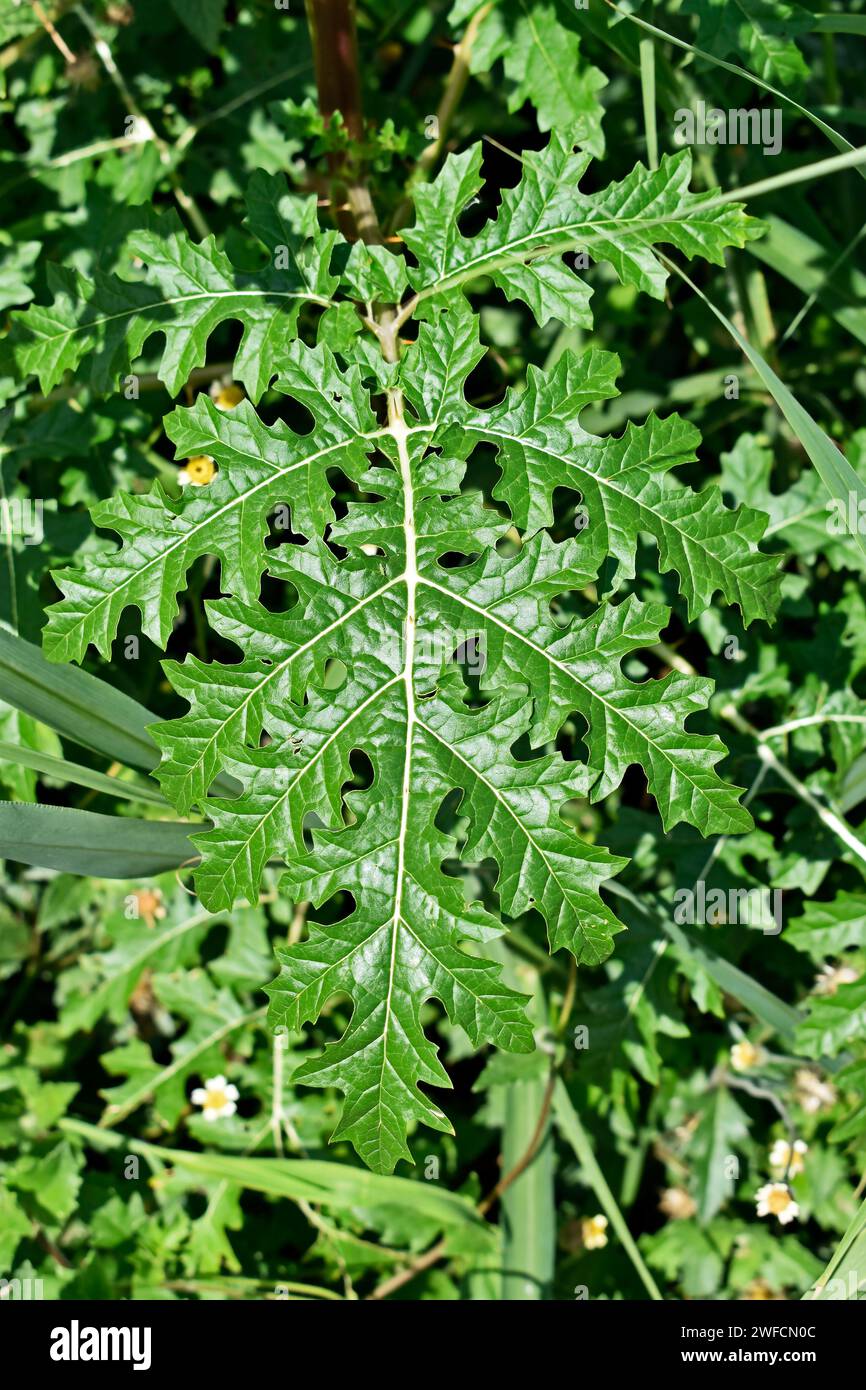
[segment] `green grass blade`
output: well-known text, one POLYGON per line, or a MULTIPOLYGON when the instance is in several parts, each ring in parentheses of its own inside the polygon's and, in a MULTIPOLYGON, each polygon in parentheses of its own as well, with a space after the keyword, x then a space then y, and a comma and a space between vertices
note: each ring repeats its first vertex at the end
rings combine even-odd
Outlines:
MULTIPOLYGON (((503 1195, 501 1220, 504 1228, 502 1294, 504 1300, 536 1300, 549 1298, 554 1270, 556 1235, 554 1184, 554 1146, 549 1123, 530 1163, 503 1195)), ((506 1175, 521 1161, 530 1145, 545 1103, 547 1077, 543 1076, 512 1082, 506 1087, 502 1158, 502 1172, 506 1175)))
POLYGON ((486 1224, 467 1199, 426 1182, 378 1174, 347 1165, 315 1160, 254 1159, 203 1153, 157 1150, 161 1158, 191 1173, 224 1180, 274 1196, 284 1196, 337 1209, 390 1205, 410 1209, 447 1229, 466 1227, 482 1229, 486 1224))
POLYGON ((708 948, 699 940, 694 932, 688 932, 673 922, 672 917, 662 919, 664 929, 669 937, 687 955, 700 964, 721 990, 735 998, 756 1018, 765 1023, 783 1038, 790 1038, 801 1019, 797 1012, 745 972, 708 948))
MULTIPOLYGON (((842 509, 842 517, 847 519, 852 499, 860 515, 866 512, 866 486, 836 446, 775 373, 759 351, 744 338, 730 320, 694 283, 683 271, 665 256, 659 256, 665 265, 677 273, 723 325, 749 360, 780 409, 822 479, 830 497, 836 500, 842 509)), ((862 554, 866 569, 866 538, 855 526, 852 536, 862 554)))
POLYGON ((658 169, 659 154, 656 109, 655 51, 653 39, 640 39, 640 69, 643 112, 647 151, 648 168, 658 169))
MULTIPOLYGON (((158 716, 130 697, 79 667, 48 662, 40 649, 0 626, 0 688, 4 702, 36 719, 70 741, 129 767, 152 771, 159 761, 159 751, 148 732, 148 726, 158 722, 158 716)), ((230 795, 236 789, 231 779, 222 774, 216 780, 214 788, 230 795)))
POLYGON ((177 1169, 194 1181, 195 1177, 221 1180, 274 1197, 317 1204, 332 1209, 358 1212, 373 1207, 392 1207, 411 1210, 437 1224, 441 1230, 488 1230, 487 1224, 467 1198, 425 1181, 384 1175, 337 1162, 244 1157, 164 1148, 73 1119, 64 1119, 58 1125, 64 1132, 81 1138, 95 1149, 129 1151, 177 1169))
POLYGON ((113 796, 136 802, 145 802, 167 809, 169 805, 159 790, 137 782, 130 783, 58 757, 21 746, 0 741, 0 761, 13 762, 59 780, 68 782, 113 796))
POLYGON ((866 16, 860 15, 829 14, 815 16, 810 30, 815 33, 850 34, 866 38, 866 16))
POLYGON ((608 886, 613 893, 627 900, 635 910, 656 920, 660 928, 681 951, 699 964, 722 991, 736 999, 755 1016, 783 1038, 790 1038, 801 1020, 797 1012, 745 972, 719 955, 703 942, 694 930, 681 927, 673 921, 673 903, 662 903, 647 896, 640 900, 621 884, 611 880, 608 886))
MULTIPOLYGON (((654 36, 709 63, 744 79, 768 92, 805 117, 828 137, 831 143, 840 151, 849 151, 854 148, 844 136, 815 113, 784 92, 768 83, 747 69, 719 58, 708 52, 657 27, 637 15, 621 9, 611 0, 605 2, 619 15, 654 36)), ((861 167, 858 172, 866 179, 866 170, 861 167)))
MULTIPOLYGON (((764 219, 768 227, 767 235, 747 245, 749 252, 807 295, 818 299, 839 325, 861 343, 866 344, 866 283, 866 275, 852 267, 845 273, 844 281, 840 272, 846 253, 835 247, 823 245, 776 215, 772 214, 764 219)), ((853 243, 847 249, 849 253, 854 249, 853 243)), ((784 337, 792 335, 789 328, 784 337)))
POLYGON ((188 835, 196 826, 166 821, 150 821, 101 814, 70 808, 3 801, 0 805, 0 858, 74 874, 113 879, 132 879, 150 876, 176 868, 197 855, 188 835))
POLYGON ((840 1301, 844 1299, 861 1300, 866 1294, 866 1202, 864 1202, 852 1220, 836 1248, 824 1272, 803 1297, 807 1301, 840 1301))
POLYGON ((844 152, 806 165, 793 167, 779 174, 745 185, 734 187, 707 200, 703 207, 704 212, 731 202, 738 202, 798 184, 813 181, 850 168, 861 170, 866 166, 866 147, 849 147, 844 152))
MULTIPOLYGON (((501 1198, 500 1219, 502 1250, 501 1298, 505 1300, 533 1301, 549 1298, 554 1274, 557 1230, 554 1187, 555 1154, 549 1114, 550 1099, 549 1073, 512 1081, 503 1087, 504 1113, 500 1177, 505 1178, 524 1160, 533 1142, 536 1148, 530 1163, 506 1189, 501 1198)), ((502 964, 503 979, 514 989, 533 994, 527 1010, 537 1026, 545 1022, 545 1004, 538 971, 525 964, 519 967, 510 943, 501 940, 489 943, 490 954, 502 964)))
POLYGON ((156 722, 157 716, 129 697, 80 668, 49 663, 39 648, 5 629, 0 628, 0 687, 5 701, 45 724, 73 742, 130 766, 151 771, 159 761, 159 751, 147 731, 147 725, 156 722))

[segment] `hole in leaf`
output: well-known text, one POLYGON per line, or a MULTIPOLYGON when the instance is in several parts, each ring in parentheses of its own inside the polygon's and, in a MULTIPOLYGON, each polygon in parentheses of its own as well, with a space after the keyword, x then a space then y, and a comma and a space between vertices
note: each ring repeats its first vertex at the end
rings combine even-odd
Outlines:
POLYGON ((366 790, 372 785, 375 774, 373 763, 364 750, 360 749, 353 749, 349 759, 352 776, 351 781, 345 785, 347 790, 360 791, 366 790))
POLYGON ((325 689, 332 691, 338 690, 345 684, 348 674, 348 669, 344 662, 338 658, 329 658, 325 664, 324 683, 325 689))

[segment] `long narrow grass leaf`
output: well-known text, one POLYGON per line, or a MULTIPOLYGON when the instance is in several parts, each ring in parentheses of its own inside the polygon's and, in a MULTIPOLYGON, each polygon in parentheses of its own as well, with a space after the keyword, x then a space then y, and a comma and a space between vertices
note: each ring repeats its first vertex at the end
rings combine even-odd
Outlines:
POLYGON ((591 1143, 573 1105, 564 1083, 560 1077, 554 1088, 553 1111, 564 1138, 570 1143, 601 1206, 651 1299, 661 1301, 662 1296, 640 1253, 595 1156, 591 1143))
MULTIPOLYGON (((776 374, 759 351, 745 339, 728 317, 694 283, 683 271, 665 256, 660 256, 665 264, 677 273, 723 325, 746 356, 773 397, 824 483, 829 496, 840 506, 842 518, 848 518, 853 501, 860 514, 866 511, 866 485, 832 441, 776 374)), ((866 569, 866 537, 854 526, 852 536, 863 556, 863 562, 866 569)))
POLYGON ((29 865, 98 878, 125 879, 149 877, 178 867, 197 855, 187 833, 195 827, 175 822, 151 821, 100 814, 71 808, 0 801, 0 857, 29 865))

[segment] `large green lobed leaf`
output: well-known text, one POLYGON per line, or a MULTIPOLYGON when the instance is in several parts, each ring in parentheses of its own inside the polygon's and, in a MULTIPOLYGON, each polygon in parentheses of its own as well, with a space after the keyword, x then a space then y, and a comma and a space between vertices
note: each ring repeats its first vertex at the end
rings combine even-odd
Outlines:
MULTIPOLYGON (((280 975, 270 987, 272 1022, 294 1031, 316 1018, 332 995, 350 995, 352 1014, 343 1036, 301 1067, 295 1078, 345 1093, 338 1130, 382 1173, 412 1155, 406 1139, 417 1122, 450 1131, 449 1119, 421 1087, 450 1084, 422 1022, 426 1001, 437 999, 474 1044, 526 1053, 534 1044, 523 997, 504 984, 484 945, 530 909, 545 919, 551 950, 568 949, 581 964, 605 960, 622 925, 601 892, 626 861, 576 831, 565 805, 608 796, 633 766, 641 769, 666 829, 685 821, 706 835, 748 830, 752 819, 715 767, 726 752, 718 738, 686 727, 708 704, 711 682, 676 674, 634 681, 622 663, 658 641, 669 611, 629 592, 639 535, 650 536, 693 617, 719 593, 749 621, 771 617, 778 599, 777 560, 758 549, 766 518, 750 508, 726 509, 716 488, 695 494, 674 473, 696 456, 698 432, 677 417, 630 426, 621 438, 595 438, 579 422, 583 406, 616 394, 617 358, 596 350, 564 355, 549 374, 531 368, 525 390, 484 411, 468 401, 465 382, 485 352, 462 287, 483 272, 543 318, 585 322, 589 293, 562 259, 564 249, 586 244, 624 280, 660 296, 665 278, 652 250, 659 241, 714 259, 756 233, 740 210, 688 192, 688 155, 633 174, 598 195, 580 193, 587 158, 559 137, 526 161, 523 181, 474 240, 462 237, 456 219, 479 185, 480 147, 449 158, 439 179, 417 194, 418 222, 405 234, 414 265, 379 247, 353 251, 342 277, 350 297, 374 308, 403 296, 407 271, 425 319, 400 349, 386 306, 376 336, 341 335, 331 348, 327 313, 316 348, 296 338, 297 314, 272 312, 263 382, 311 413, 310 433, 263 421, 249 402, 224 413, 203 397, 167 419, 180 458, 207 453, 219 467, 213 482, 171 499, 162 489, 101 504, 93 519, 122 538, 120 546, 57 578, 65 597, 52 611, 45 646, 52 659, 81 659, 89 643, 108 655, 123 611, 138 607, 146 634, 165 646, 190 566, 203 555, 219 559, 222 597, 206 605, 211 628, 239 650, 239 660, 166 662, 166 672, 190 711, 150 730, 163 755, 158 780, 181 815, 200 810, 210 824, 196 835, 198 895, 209 912, 257 897, 266 864, 282 861, 287 895, 330 909, 302 941, 280 951, 280 975), (495 862, 497 906, 467 901, 462 879, 445 870, 455 863, 495 862), (552 494, 561 487, 578 495, 585 524, 571 539, 552 538, 552 494), (492 506, 472 484, 472 455, 479 445, 494 451, 500 472, 492 506), (554 747, 559 730, 576 713, 587 758, 568 763, 554 747), (293 543, 269 542, 269 519, 280 506, 290 510, 293 543), (284 611, 271 611, 259 598, 263 573, 284 585, 284 611), (352 790, 358 751, 369 761, 368 785, 352 790), (354 498, 335 513, 336 469, 354 498), (237 794, 216 794, 229 777, 237 794)), ((330 298, 329 243, 309 222, 310 211, 261 178, 250 193, 251 223, 270 247, 299 227, 319 258, 315 293, 330 298)), ((202 251, 176 243, 159 274, 167 292, 202 251)), ((179 380, 205 348, 185 349, 166 334, 165 373, 179 380)), ((194 338, 210 320, 200 307, 194 338)))

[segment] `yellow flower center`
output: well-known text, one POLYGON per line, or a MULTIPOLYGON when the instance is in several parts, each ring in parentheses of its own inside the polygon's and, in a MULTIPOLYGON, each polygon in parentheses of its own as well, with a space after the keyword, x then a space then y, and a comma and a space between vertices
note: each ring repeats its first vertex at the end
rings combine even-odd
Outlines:
POLYGON ((767 1203, 769 1209, 772 1214, 778 1215, 785 1211, 790 1204, 792 1200, 787 1190, 783 1189, 774 1189, 768 1194, 767 1203))
POLYGON ((228 1102, 228 1098, 224 1090, 218 1089, 209 1089, 206 1095, 203 1105, 203 1109, 221 1110, 228 1102))
POLYGON ((744 1070, 754 1067, 763 1061, 763 1053, 761 1049, 747 1040, 737 1043, 732 1049, 732 1062, 737 1069, 744 1070))
POLYGON ((216 404, 223 409, 232 409, 245 399, 245 393, 239 386, 233 384, 220 388, 215 398, 216 404))
POLYGON ((744 1298, 748 1300, 769 1300, 773 1298, 773 1294, 770 1287, 766 1282, 759 1279, 752 1282, 746 1289, 744 1293, 744 1298))
POLYGON ((215 475, 216 469, 212 457, 201 455, 189 459, 185 466, 191 482, 198 485, 207 485, 215 475))
POLYGON ((608 1221, 600 1215, 592 1218, 587 1218, 582 1221, 582 1236, 585 1247, 590 1250, 600 1248, 607 1244, 606 1226, 608 1221))
POLYGON ((162 893, 158 890, 142 890, 134 895, 139 915, 152 925, 154 917, 165 916, 165 911, 162 906, 162 893))

